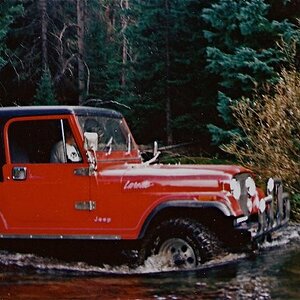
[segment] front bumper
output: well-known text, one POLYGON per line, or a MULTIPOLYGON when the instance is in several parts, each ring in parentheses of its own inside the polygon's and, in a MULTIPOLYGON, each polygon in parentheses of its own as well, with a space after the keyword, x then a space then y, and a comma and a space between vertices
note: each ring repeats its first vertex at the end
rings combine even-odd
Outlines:
POLYGON ((268 195, 260 200, 260 204, 259 208, 258 213, 254 215, 244 216, 238 218, 234 220, 234 227, 240 234, 244 238, 249 239, 250 241, 255 243, 265 239, 265 237, 270 237, 271 233, 288 224, 290 213, 290 202, 288 193, 283 193, 283 188, 281 180, 274 180, 274 187, 271 192, 268 192, 268 195))

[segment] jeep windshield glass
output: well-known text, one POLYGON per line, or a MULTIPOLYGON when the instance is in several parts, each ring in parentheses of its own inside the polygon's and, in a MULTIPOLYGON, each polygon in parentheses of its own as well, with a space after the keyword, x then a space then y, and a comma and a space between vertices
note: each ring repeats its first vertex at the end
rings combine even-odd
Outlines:
POLYGON ((131 144, 130 137, 130 133, 122 119, 109 117, 105 116, 77 116, 83 133, 86 132, 93 132, 98 134, 98 151, 104 151, 108 152, 115 151, 130 151, 131 144))

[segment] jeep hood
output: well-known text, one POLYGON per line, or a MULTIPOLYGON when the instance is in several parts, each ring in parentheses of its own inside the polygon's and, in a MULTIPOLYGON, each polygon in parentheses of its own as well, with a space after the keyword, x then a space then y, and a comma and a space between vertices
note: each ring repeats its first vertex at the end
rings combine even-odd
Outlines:
POLYGON ((215 189, 219 188, 220 182, 228 181, 235 175, 241 173, 252 173, 251 171, 241 166, 229 165, 152 165, 134 164, 130 165, 116 166, 111 169, 106 169, 101 172, 101 176, 115 176, 121 178, 121 183, 125 189, 145 189, 155 185, 174 187, 191 188, 203 188, 205 187, 215 189))

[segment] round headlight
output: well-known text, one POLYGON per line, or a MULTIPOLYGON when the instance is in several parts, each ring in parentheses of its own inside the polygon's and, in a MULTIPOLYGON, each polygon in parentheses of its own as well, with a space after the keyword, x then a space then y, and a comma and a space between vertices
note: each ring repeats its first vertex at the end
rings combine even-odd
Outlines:
POLYGON ((245 182, 246 187, 250 196, 254 196, 256 193, 256 186, 254 181, 252 177, 248 177, 245 182))
POLYGON ((238 182, 235 178, 230 181, 230 186, 231 192, 235 199, 236 197, 237 201, 240 197, 241 195, 241 187, 239 182, 238 182))
POLYGON ((249 212, 251 212, 253 208, 253 204, 250 198, 249 200, 248 198, 247 203, 247 207, 249 212))
POLYGON ((274 188, 274 179, 273 178, 269 178, 268 182, 267 183, 267 189, 269 193, 273 193, 272 192, 274 188))
POLYGON ((261 201, 260 199, 259 205, 259 209, 262 214, 265 210, 266 208, 266 203, 264 199, 262 199, 261 201))

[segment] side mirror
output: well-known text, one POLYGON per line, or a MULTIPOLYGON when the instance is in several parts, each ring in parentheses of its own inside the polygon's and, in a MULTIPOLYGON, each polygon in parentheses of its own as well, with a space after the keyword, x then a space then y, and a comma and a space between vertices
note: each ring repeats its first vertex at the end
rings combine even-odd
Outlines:
POLYGON ((14 167, 12 170, 12 176, 13 180, 21 181, 26 180, 27 176, 27 168, 25 167, 14 167))
POLYGON ((96 151, 98 150, 98 134, 93 132, 84 132, 84 146, 85 150, 89 150, 96 151))

